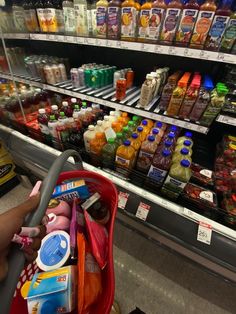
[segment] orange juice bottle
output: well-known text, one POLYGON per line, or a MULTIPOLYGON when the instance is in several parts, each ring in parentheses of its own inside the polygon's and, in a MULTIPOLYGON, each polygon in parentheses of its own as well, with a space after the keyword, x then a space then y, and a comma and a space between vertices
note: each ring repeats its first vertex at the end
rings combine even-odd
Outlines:
POLYGON ((127 112, 122 112, 121 116, 124 120, 126 126, 127 125, 130 119, 127 112))
POLYGON ((148 122, 145 118, 145 120, 142 120, 141 124, 139 125, 143 127, 143 132, 144 132, 146 136, 150 133, 150 128, 148 124, 148 122))
POLYGON ((142 142, 146 139, 146 135, 147 135, 144 131, 143 127, 141 126, 140 125, 137 129, 137 133, 141 142, 142 142))
POLYGON ((140 148, 142 143, 139 138, 139 135, 137 133, 133 133, 131 136, 131 138, 129 139, 131 143, 131 146, 135 149, 135 153, 137 157, 137 154, 140 148))
POLYGON ((116 161, 115 159, 116 167, 116 171, 126 176, 128 176, 130 171, 132 168, 134 163, 135 155, 135 149, 131 146, 131 142, 129 140, 125 140, 123 144, 124 145, 119 146, 116 153, 116 161))
POLYGON ((126 0, 122 3, 121 14, 121 39, 123 39, 129 41, 134 41, 136 36, 137 15, 137 8, 136 10, 137 5, 135 1, 133 0, 126 0))
POLYGON ((101 132, 97 132, 99 133, 96 133, 95 138, 93 138, 90 142, 90 154, 91 160, 93 165, 98 166, 101 164, 101 154, 103 146, 106 144, 105 134, 101 132))
POLYGON ((138 40, 141 41, 147 41, 149 38, 149 34, 150 30, 149 29, 152 5, 152 1, 151 0, 147 0, 147 1, 143 3, 140 10, 138 28, 138 40))
POLYGON ((113 121, 111 126, 113 130, 117 133, 121 131, 122 129, 122 125, 117 121, 114 122, 113 121))
POLYGON ((150 130, 154 125, 154 122, 150 119, 145 119, 148 123, 148 126, 150 130))

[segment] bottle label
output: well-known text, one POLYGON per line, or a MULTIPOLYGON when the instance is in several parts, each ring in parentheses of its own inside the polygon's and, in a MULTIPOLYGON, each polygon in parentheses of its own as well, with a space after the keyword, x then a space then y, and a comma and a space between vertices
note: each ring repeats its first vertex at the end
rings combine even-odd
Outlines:
POLYGON ((163 27, 161 34, 161 40, 163 41, 167 41, 172 42, 174 38, 176 31, 177 25, 178 27, 178 23, 180 16, 181 10, 179 9, 169 8, 171 9, 167 9, 163 27))
POLYGON ((215 12, 209 11, 200 11, 198 16, 197 21, 195 25, 194 31, 191 40, 191 44, 198 45, 204 45, 208 33, 214 16, 215 12))
POLYGON ((25 31, 25 27, 24 10, 22 9, 14 9, 13 12, 13 19, 15 27, 17 31, 25 31))
POLYGON ((153 154, 149 153, 146 152, 141 150, 138 157, 137 163, 137 167, 140 169, 144 170, 148 170, 151 164, 153 158, 153 154))
POLYGON ((183 12, 176 36, 176 41, 184 43, 188 43, 190 40, 198 14, 198 10, 186 9, 184 9, 183 12))
POLYGON ((149 38, 155 40, 157 40, 159 37, 161 27, 164 16, 164 14, 165 10, 160 8, 153 8, 150 13, 149 28, 149 38))
POLYGON ((117 164, 122 166, 126 168, 129 168, 130 162, 130 160, 128 160, 119 156, 116 156, 116 162, 117 164))
POLYGON ((48 32, 55 33, 59 32, 58 31, 58 25, 56 13, 56 9, 52 8, 47 8, 45 9, 44 10, 44 15, 46 19, 47 28, 48 32))
POLYGON ((150 169, 148 173, 148 177, 156 182, 158 183, 156 184, 162 184, 162 183, 164 180, 166 176, 167 172, 166 170, 161 169, 157 168, 152 165, 151 165, 150 169))
POLYGON ((58 31, 60 32, 64 32, 65 31, 65 27, 64 20, 63 11, 60 9, 56 9, 56 15, 58 27, 58 31))
POLYGON ((84 36, 88 35, 87 17, 87 5, 83 4, 77 4, 79 5, 74 5, 75 13, 76 28, 76 32, 78 35, 82 35, 84 36))
POLYGON ((167 114, 171 116, 177 116, 183 100, 183 96, 185 95, 180 96, 176 95, 177 96, 173 95, 172 96, 172 97, 169 104, 167 111, 167 114))
POLYGON ((224 36, 224 39, 230 40, 230 43, 227 45, 231 48, 233 44, 236 37, 236 19, 231 19, 229 23, 227 28, 226 29, 224 36))
POLYGON ((119 34, 120 17, 121 11, 119 7, 108 7, 107 22, 108 32, 108 36, 111 38, 118 38, 119 34))
POLYGON ((174 178, 169 175, 168 175, 165 181, 164 186, 166 189, 174 192, 180 194, 184 189, 187 183, 180 180, 174 178))
POLYGON ((135 37, 136 21, 136 9, 133 7, 123 7, 121 11, 121 36, 124 37, 133 38, 135 37))
POLYGON ((230 17, 216 15, 214 18, 210 31, 208 36, 207 47, 208 48, 218 48, 220 45, 221 40, 225 29, 229 21, 230 17))
POLYGON ((149 38, 149 25, 151 10, 145 9, 143 11, 142 9, 140 13, 139 24, 139 31, 138 36, 141 38, 149 38))
POLYGON ((41 31, 43 32, 47 32, 48 30, 46 20, 46 18, 44 14, 44 9, 37 9, 37 14, 40 27, 41 31))
POLYGON ((97 7, 96 19, 97 29, 97 35, 105 38, 106 36, 107 22, 106 24, 107 7, 97 7))
POLYGON ((39 31, 38 23, 37 20, 36 13, 34 9, 30 9, 28 10, 24 10, 24 14, 25 22, 27 29, 30 32, 35 32, 39 31))
POLYGON ((70 8, 64 7, 63 10, 64 19, 65 27, 65 31, 69 33, 71 33, 75 32, 75 13, 74 8, 70 8))
POLYGON ((93 10, 88 10, 87 13, 88 24, 88 28, 89 34, 94 35, 95 37, 96 33, 97 26, 96 23, 96 9, 91 9, 93 10))

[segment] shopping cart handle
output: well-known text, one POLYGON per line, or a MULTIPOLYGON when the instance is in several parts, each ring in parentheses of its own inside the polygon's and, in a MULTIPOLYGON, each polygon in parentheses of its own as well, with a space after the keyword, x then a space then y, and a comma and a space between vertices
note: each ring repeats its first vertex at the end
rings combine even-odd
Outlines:
MULTIPOLYGON (((40 224, 43 218, 58 178, 69 156, 74 158, 77 169, 81 170, 83 169, 82 162, 80 155, 77 151, 73 150, 67 150, 60 155, 54 162, 49 170, 47 177, 43 181, 40 191, 41 196, 40 203, 37 210, 26 220, 25 226, 33 227, 40 224)), ((13 247, 9 254, 8 261, 8 274, 5 280, 0 283, 0 314, 9 314, 12 301, 17 284, 21 273, 24 268, 25 264, 25 258, 23 252, 17 247, 13 247)))

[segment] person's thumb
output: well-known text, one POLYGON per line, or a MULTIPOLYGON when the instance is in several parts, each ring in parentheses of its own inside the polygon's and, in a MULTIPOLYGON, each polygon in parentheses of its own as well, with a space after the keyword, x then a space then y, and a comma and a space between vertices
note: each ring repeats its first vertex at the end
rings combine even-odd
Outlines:
POLYGON ((9 211, 9 214, 11 214, 20 219, 24 220, 27 215, 28 214, 36 209, 39 203, 40 199, 40 195, 39 193, 29 198, 25 202, 21 204, 9 211))

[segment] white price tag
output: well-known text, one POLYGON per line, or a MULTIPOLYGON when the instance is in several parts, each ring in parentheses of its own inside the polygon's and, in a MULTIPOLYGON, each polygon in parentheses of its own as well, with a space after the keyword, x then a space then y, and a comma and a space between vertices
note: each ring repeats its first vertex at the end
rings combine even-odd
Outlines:
POLYGON ((164 49, 165 49, 163 46, 159 45, 155 45, 154 52, 160 54, 162 54, 164 49))
POLYGON ((150 208, 150 205, 148 205, 142 202, 140 202, 139 206, 136 213, 136 217, 144 221, 146 221, 150 208))
POLYGON ((212 226, 208 224, 203 222, 199 222, 198 232, 197 236, 197 240, 206 244, 210 245, 211 243, 212 230, 212 226))
POLYGON ((50 40, 50 35, 48 34, 46 34, 46 40, 50 40))
POLYGON ((177 51, 176 53, 176 48, 174 47, 169 47, 168 52, 168 54, 172 55, 176 55, 177 51))
POLYGON ((77 44, 83 44, 83 38, 79 37, 75 37, 76 39, 77 44))
POLYGON ((218 53, 217 59, 220 61, 224 61, 225 56, 224 53, 218 53))
POLYGON ((128 193, 120 192, 119 193, 118 198, 119 196, 118 203, 118 207, 121 209, 125 209, 129 196, 129 194, 128 193))
POLYGON ((95 43, 96 46, 101 46, 102 43, 101 40, 96 38, 95 43))
POLYGON ((120 41, 116 41, 116 48, 119 48, 120 50, 121 46, 121 42, 120 41))

